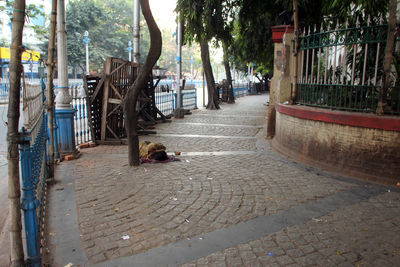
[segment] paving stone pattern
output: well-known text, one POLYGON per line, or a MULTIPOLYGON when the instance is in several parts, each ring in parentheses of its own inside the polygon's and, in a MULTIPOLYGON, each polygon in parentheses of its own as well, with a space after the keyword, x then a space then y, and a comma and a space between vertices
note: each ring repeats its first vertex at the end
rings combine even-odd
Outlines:
POLYGON ((286 228, 278 232, 244 244, 240 244, 234 247, 217 252, 188 264, 181 265, 186 267, 213 266, 400 266, 400 260, 400 194, 388 192, 358 204, 349 206, 329 214, 292 227, 286 228))
MULTIPOLYGON (((188 152, 180 157, 181 161, 164 164, 144 164, 138 167, 129 167, 127 163, 127 146, 101 146, 83 150, 82 157, 72 164, 74 178, 75 195, 82 248, 92 264, 129 256, 232 226, 260 217, 278 213, 300 205, 322 199, 359 186, 354 180, 338 179, 296 164, 273 152, 265 138, 265 128, 259 127, 266 124, 266 95, 241 98, 234 105, 222 105, 222 109, 217 111, 199 110, 184 118, 156 126, 157 135, 144 136, 140 139, 164 143, 169 151, 188 152), (228 151, 218 156, 208 154, 189 156, 191 152, 211 152, 228 151), (231 151, 247 152, 239 156, 231 151), (130 237, 126 240, 122 239, 126 235, 130 237)), ((379 259, 392 264, 399 257, 392 251, 400 249, 393 244, 399 244, 399 193, 392 192, 339 210, 311 221, 286 228, 278 232, 244 244, 240 244, 194 261, 186 266, 257 266, 261 265, 276 266, 320 264, 321 266, 367 262, 372 263, 379 259), (378 247, 369 240, 380 242, 378 247), (377 250, 373 252, 368 251, 372 246, 377 250), (384 250, 389 254, 382 254, 384 250)))
POLYGON ((166 134, 171 133, 179 134, 186 133, 195 133, 199 135, 210 135, 233 136, 255 136, 259 130, 259 128, 243 128, 231 126, 217 126, 218 124, 210 126, 204 127, 204 124, 200 125, 180 124, 164 124, 156 129, 161 132, 166 134))

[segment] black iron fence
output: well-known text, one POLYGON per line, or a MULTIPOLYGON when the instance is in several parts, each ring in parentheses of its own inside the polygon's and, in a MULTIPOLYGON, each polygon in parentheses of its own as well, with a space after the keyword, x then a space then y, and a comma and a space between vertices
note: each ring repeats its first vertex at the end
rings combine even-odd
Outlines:
MULTIPOLYGON (((298 104, 327 108, 363 112, 375 112, 381 95, 382 76, 385 44, 387 35, 387 25, 374 25, 360 26, 356 27, 330 30, 329 27, 325 32, 322 28, 318 31, 309 29, 304 30, 299 38, 299 61, 297 86, 295 100, 298 104)), ((388 106, 385 113, 400 115, 400 97, 399 88, 393 83, 386 95, 388 106)))

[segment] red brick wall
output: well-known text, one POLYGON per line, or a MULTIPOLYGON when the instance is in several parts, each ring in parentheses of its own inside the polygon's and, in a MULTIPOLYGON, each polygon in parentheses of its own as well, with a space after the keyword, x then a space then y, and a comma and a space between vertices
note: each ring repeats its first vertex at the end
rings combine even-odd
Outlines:
MULTIPOLYGON (((376 180, 392 184, 400 181, 400 131, 377 129, 333 123, 304 118, 307 116, 299 116, 302 112, 301 107, 291 106, 291 108, 298 109, 293 113, 277 108, 276 123, 276 134, 273 140, 273 147, 283 153, 300 161, 347 175, 376 180)), ((336 111, 331 113, 338 115, 339 120, 346 120, 345 116, 349 113, 336 111), (339 114, 346 114, 342 116, 339 114)), ((377 117, 373 115, 377 125, 385 125, 376 120, 386 117, 377 117)), ((388 127, 397 126, 389 122, 388 127)), ((319 110, 307 108, 310 111, 315 110, 319 110)), ((363 113, 362 116, 368 116, 363 113)), ((400 117, 397 122, 400 123, 400 117)))

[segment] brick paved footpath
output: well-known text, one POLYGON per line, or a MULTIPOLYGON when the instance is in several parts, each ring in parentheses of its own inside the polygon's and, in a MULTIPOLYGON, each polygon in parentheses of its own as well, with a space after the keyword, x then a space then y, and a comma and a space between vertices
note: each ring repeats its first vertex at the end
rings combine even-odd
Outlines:
POLYGON ((332 175, 294 162, 272 151, 265 138, 266 112, 266 95, 242 97, 233 105, 224 104, 219 111, 198 110, 183 119, 157 125, 157 135, 144 136, 140 139, 164 143, 170 152, 181 151, 181 161, 164 164, 144 164, 139 167, 128 167, 127 162, 127 146, 101 146, 83 150, 80 159, 58 165, 56 173, 57 184, 50 189, 48 239, 49 247, 48 262, 53 266, 64 266, 69 263, 79 266, 340 266, 400 266, 400 189, 332 175))

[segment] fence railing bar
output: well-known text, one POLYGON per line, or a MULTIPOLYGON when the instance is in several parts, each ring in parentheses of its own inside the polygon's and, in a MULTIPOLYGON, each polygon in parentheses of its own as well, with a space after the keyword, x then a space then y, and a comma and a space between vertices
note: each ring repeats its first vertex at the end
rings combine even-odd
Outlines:
MULTIPOLYGON (((308 76, 309 70, 308 72, 309 64, 309 54, 310 50, 308 49, 307 48, 306 57, 306 71, 305 69, 306 76, 305 78, 308 83, 308 76)), ((307 37, 308 35, 309 37, 311 33, 310 31, 310 27, 308 27, 307 37)), ((308 38, 307 40, 308 44, 310 42, 310 38, 308 38)), ((309 44, 308 45, 309 47, 309 44)))
MULTIPOLYGON (((364 85, 365 83, 365 79, 367 63, 368 47, 368 42, 366 42, 365 45, 365 50, 363 66, 363 72, 361 84, 364 85)), ((370 17, 368 17, 367 24, 368 27, 370 24, 370 17)), ((369 33, 368 31, 365 33, 363 33, 367 35, 367 39, 369 39, 368 37, 369 33)))
POLYGON ((353 58, 352 62, 351 79, 351 85, 354 85, 355 73, 356 60, 357 48, 358 50, 357 44, 354 44, 353 47, 353 58))
POLYGON ((376 86, 377 85, 378 71, 379 58, 380 54, 380 45, 382 44, 378 43, 377 46, 377 51, 375 65, 374 81, 374 85, 376 86))
POLYGON ((339 37, 339 33, 337 31, 338 23, 336 23, 336 25, 335 34, 333 35, 334 41, 334 55, 333 60, 332 77, 332 83, 336 84, 336 75, 337 57, 337 46, 339 37))
MULTIPOLYGON (((304 76, 303 75, 304 59, 304 50, 302 50, 301 53, 301 62, 300 73, 300 77, 303 79, 304 76)), ((305 29, 303 29, 302 37, 303 36, 305 36, 305 29)))
MULTIPOLYGON (((324 84, 328 83, 327 82, 328 71, 329 65, 329 47, 326 47, 325 50, 325 54, 324 71, 324 84)), ((328 29, 329 31, 329 28, 328 29)))
MULTIPOLYGON (((317 72, 317 82, 320 82, 320 70, 321 48, 320 43, 321 45, 321 38, 322 37, 318 36, 318 42, 319 46, 318 51, 318 57, 317 55, 318 59, 317 72)), ((323 28, 321 23, 320 32, 322 32, 323 28)))
MULTIPOLYGON (((313 84, 314 80, 314 58, 315 50, 313 47, 312 52, 311 68, 311 81, 313 84)), ((314 34, 316 31, 316 25, 314 25, 314 34)), ((314 41, 315 43, 315 38, 314 41)))

